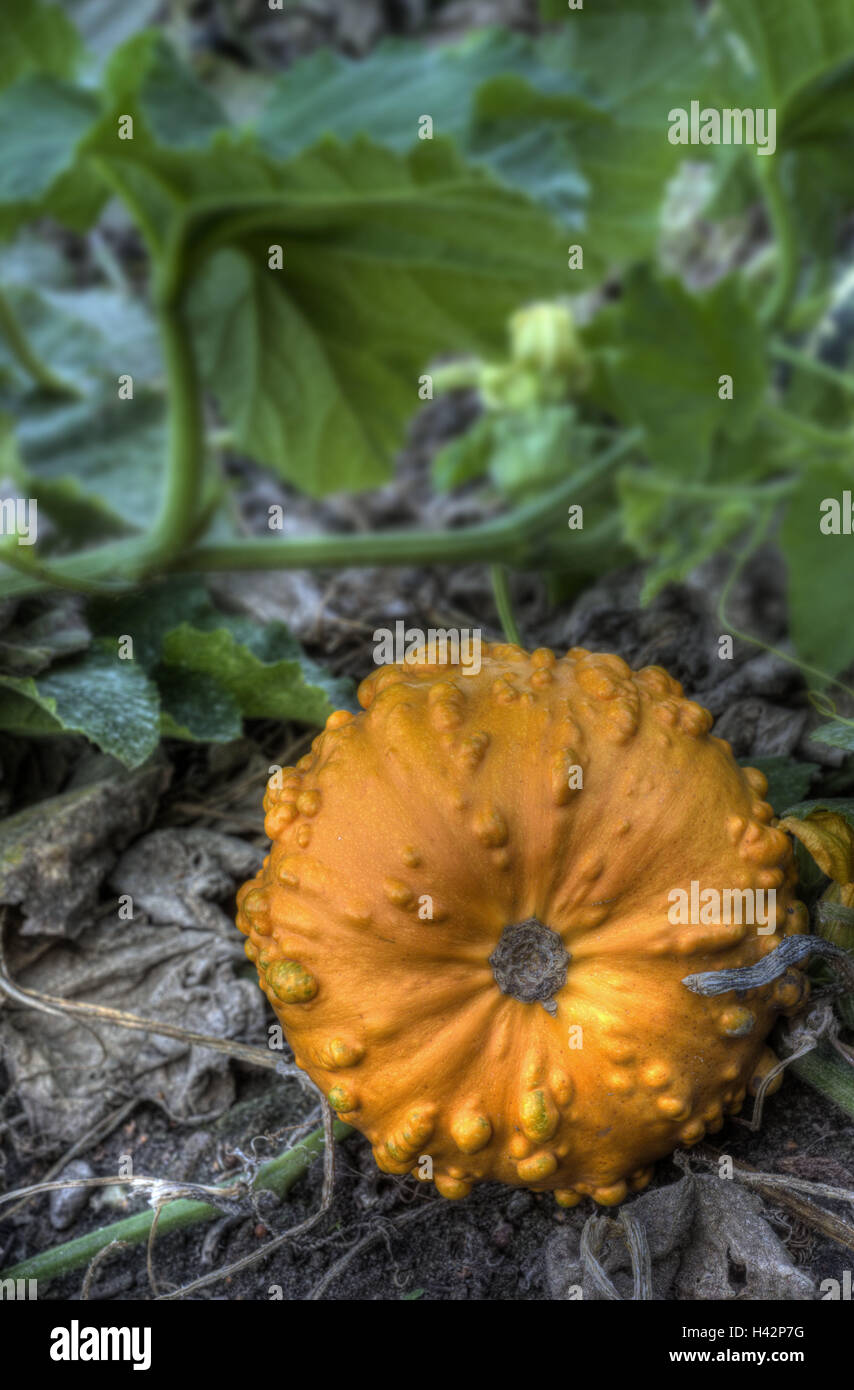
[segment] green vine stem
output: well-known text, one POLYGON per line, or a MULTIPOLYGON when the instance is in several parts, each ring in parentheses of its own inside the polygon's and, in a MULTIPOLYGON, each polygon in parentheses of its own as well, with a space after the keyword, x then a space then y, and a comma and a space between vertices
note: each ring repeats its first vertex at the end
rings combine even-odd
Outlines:
MULTIPOLYGON (((56 571, 50 563, 41 560, 28 548, 19 547, 15 538, 8 538, 0 546, 0 564, 5 565, 16 571, 29 582, 24 584, 23 588, 55 588, 59 587, 86 594, 96 595, 103 594, 105 590, 104 582, 81 575, 58 580, 56 571)), ((14 584, 11 591, 7 589, 5 581, 2 581, 2 588, 7 592, 14 592, 14 584)))
POLYGON ((818 359, 809 353, 778 340, 771 343, 770 348, 771 355, 796 367, 807 371, 847 394, 854 395, 854 376, 842 371, 818 359))
POLYGON ((174 569, 195 571, 246 569, 251 570, 369 566, 427 565, 475 562, 496 563, 521 563, 530 558, 530 546, 544 530, 551 529, 565 504, 639 446, 643 432, 639 428, 623 432, 589 464, 538 498, 485 522, 444 531, 392 530, 370 533, 292 537, 282 541, 253 538, 218 544, 203 544, 175 561, 174 569))
POLYGON ((158 315, 166 378, 169 383, 169 440, 164 491, 160 513, 145 541, 143 559, 145 572, 167 567, 194 536, 201 503, 206 447, 201 386, 189 326, 179 297, 175 302, 163 306, 158 315))
POLYGON ((780 171, 780 155, 756 161, 763 195, 775 240, 778 259, 776 279, 761 310, 761 318, 768 325, 778 324, 784 318, 796 288, 799 265, 797 238, 791 215, 791 210, 782 186, 780 171))
MULTIPOLYGON (((88 1263, 104 1248, 116 1241, 138 1244, 147 1240, 156 1216, 155 1209, 150 1209, 98 1229, 25 1260, 0 1273, 0 1280, 33 1278, 44 1284, 88 1263)), ((260 1167, 252 1187, 253 1192, 270 1191, 282 1199, 324 1148, 324 1131, 320 1126, 298 1144, 260 1167)), ((221 1209, 207 1202, 178 1199, 162 1205, 157 1225, 159 1236, 213 1219, 221 1214, 221 1209)), ((336 1119, 333 1123, 334 1138, 341 1141, 353 1132, 352 1127, 336 1119)))
POLYGON ((796 433, 803 438, 824 446, 846 452, 854 451, 854 430, 833 430, 817 425, 813 422, 777 407, 766 407, 766 417, 788 434, 796 433))
POLYGON ((507 570, 504 565, 495 564, 490 567, 490 574, 495 602, 502 628, 506 641, 519 646, 523 645, 518 626, 516 622, 509 590, 507 570))
POLYGON ((50 394, 78 399, 82 393, 74 386, 56 374, 41 358, 33 347, 4 291, 0 288, 0 331, 15 358, 37 387, 50 394))
MULTIPOLYGON (((472 562, 496 563, 529 559, 531 546, 543 529, 550 529, 565 504, 638 446, 643 432, 636 429, 623 433, 590 464, 541 497, 484 523, 443 531, 391 530, 382 532, 294 537, 282 541, 252 538, 180 549, 165 567, 177 571, 310 569, 361 566, 399 566, 465 563, 472 562)), ((12 596, 52 587, 73 588, 81 581, 102 584, 104 592, 132 584, 150 562, 154 549, 150 536, 112 543, 78 555, 58 559, 50 566, 49 581, 28 575, 1 577, 0 594, 12 596)), ((181 522, 184 488, 170 491, 169 512, 181 522)))
POLYGON ((158 517, 147 535, 115 542, 51 562, 40 560, 37 554, 11 546, 0 547, 0 562, 18 571, 22 578, 18 582, 0 579, 0 592, 11 595, 53 588, 95 594, 122 591, 159 569, 166 569, 199 530, 207 442, 204 427, 202 395, 190 334, 181 302, 161 308, 159 322, 169 394, 169 437, 163 496, 158 517))

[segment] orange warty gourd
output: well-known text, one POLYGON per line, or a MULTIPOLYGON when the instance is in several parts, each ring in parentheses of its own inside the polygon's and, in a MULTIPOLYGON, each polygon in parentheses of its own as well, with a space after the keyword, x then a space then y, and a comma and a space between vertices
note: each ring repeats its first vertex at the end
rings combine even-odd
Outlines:
POLYGON ((728 743, 709 734, 712 718, 660 667, 632 671, 620 657, 574 649, 558 660, 552 651, 484 644, 477 675, 447 663, 382 666, 358 690, 363 713, 335 712, 298 765, 273 776, 264 801, 272 849, 257 877, 240 890, 238 926, 296 1057, 341 1117, 370 1138, 381 1170, 432 1176, 440 1192, 455 1199, 485 1178, 547 1191, 568 1207, 587 1195, 608 1206, 649 1183, 653 1161, 716 1130, 776 1061, 763 1043, 778 1013, 798 1007, 807 985, 797 969, 747 993, 700 997, 681 982, 688 973, 752 965, 790 933, 807 930, 807 910, 793 898, 796 877, 790 840, 773 826, 762 773, 737 766, 728 743), (745 923, 671 923, 671 890, 694 883, 704 890, 776 890, 771 935, 745 923))

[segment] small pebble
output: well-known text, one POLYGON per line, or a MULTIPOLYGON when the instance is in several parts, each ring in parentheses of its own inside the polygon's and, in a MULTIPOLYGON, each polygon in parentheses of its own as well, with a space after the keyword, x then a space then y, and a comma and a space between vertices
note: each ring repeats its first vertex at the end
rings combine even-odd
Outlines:
MULTIPOLYGON (((61 1231, 70 1227, 84 1210, 94 1189, 79 1187, 65 1187, 51 1192, 49 1202, 49 1218, 54 1229, 61 1231)), ((91 1166, 86 1160, 78 1159, 70 1162, 61 1172, 59 1179, 81 1179, 96 1176, 91 1166)))

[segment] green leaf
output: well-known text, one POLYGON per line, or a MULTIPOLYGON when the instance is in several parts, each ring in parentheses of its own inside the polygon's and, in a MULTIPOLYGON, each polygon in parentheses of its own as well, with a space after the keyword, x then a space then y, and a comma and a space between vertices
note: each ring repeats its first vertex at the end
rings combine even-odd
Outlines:
POLYGON ((98 108, 92 96, 60 80, 41 76, 29 76, 0 94, 0 137, 3 141, 4 157, 0 167, 0 200, 5 203, 26 202, 37 203, 52 185, 59 174, 72 165, 80 140, 89 130, 98 108))
POLYGON ((773 0, 721 0, 721 6, 731 25, 745 43, 758 74, 761 90, 757 95, 758 103, 783 110, 800 89, 854 56, 854 9, 848 0, 823 0, 819 5, 810 0, 786 0, 785 5, 773 0))
POLYGON ((820 769, 818 764, 801 762, 784 756, 774 756, 765 758, 750 757, 738 760, 742 765, 756 768, 764 774, 768 781, 768 790, 766 798, 778 816, 789 813, 783 810, 792 802, 802 799, 809 788, 814 773, 820 769))
MULTIPOLYGON (((41 291, 15 284, 8 287, 5 295, 34 351, 61 379, 80 392, 80 399, 53 398, 33 389, 0 339, 0 372, 6 364, 16 379, 6 391, 0 387, 0 405, 16 422, 20 464, 9 469, 22 491, 39 497, 39 503, 68 539, 84 541, 132 533, 150 522, 159 504, 166 440, 164 396, 145 385, 162 374, 160 347, 152 320, 139 303, 113 291, 98 287, 72 291, 41 291), (134 378, 134 398, 126 401, 118 398, 118 375, 128 373, 134 378)), ((6 262, 0 257, 0 278, 6 262)))
POLYGON ((733 440, 745 439, 754 425, 767 385, 764 340, 747 288, 737 277, 726 278, 700 296, 691 293, 675 280, 661 278, 645 267, 630 276, 625 290, 619 351, 611 372, 613 388, 630 419, 646 426, 648 456, 656 466, 675 475, 702 478, 708 473, 712 442, 717 434, 733 440), (719 399, 719 377, 729 375, 733 381, 733 399, 719 399))
POLYGON ((817 6, 810 0, 793 0, 781 5, 769 0, 722 0, 721 13, 743 46, 750 67, 742 82, 749 85, 743 104, 776 110, 778 160, 786 159, 780 174, 791 230, 803 256, 829 264, 836 251, 836 229, 840 217, 850 209, 854 186, 850 153, 854 136, 854 105, 851 68, 854 57, 854 9, 848 0, 830 0, 817 6))
POLYGON ((76 230, 84 230, 98 214, 110 191, 102 176, 112 168, 113 181, 129 195, 135 190, 136 216, 152 237, 167 226, 177 202, 161 184, 157 162, 177 155, 169 167, 179 189, 186 170, 179 156, 191 156, 208 147, 227 123, 221 107, 155 30, 131 38, 113 54, 105 74, 101 98, 49 76, 28 77, 0 97, 0 138, 6 155, 0 174, 0 232, 12 232, 26 219, 46 213, 76 230), (132 139, 120 138, 120 118, 133 119, 132 139))
MULTIPOLYGON (((830 499, 843 502, 843 493, 852 486, 848 464, 823 465, 804 472, 791 497, 781 530, 781 539, 787 566, 787 581, 791 632, 799 658, 830 677, 845 669, 854 659, 854 624, 851 620, 850 596, 854 588, 854 542, 849 534, 824 534, 819 527, 823 518, 822 503, 830 499)), ((812 678, 817 685, 823 684, 822 676, 817 675, 812 678)))
POLYGON ((783 125, 780 143, 790 162, 789 176, 784 185, 788 198, 789 216, 804 255, 814 259, 818 257, 826 264, 828 278, 835 267, 838 225, 854 204, 854 167, 850 152, 854 143, 854 85, 852 81, 852 60, 847 63, 804 89, 791 104, 783 125))
MULTIPOLYGON (((119 374, 132 374, 135 388, 162 378, 162 357, 155 323, 140 301, 96 285, 82 289, 37 289, 30 285, 12 284, 5 290, 6 298, 34 351, 57 375, 84 394, 108 388, 113 399, 117 399, 119 374)), ((5 342, 0 337, 0 365, 7 364, 19 370, 5 342)), ((5 283, 7 260, 14 267, 14 256, 1 255, 0 275, 5 283)), ((29 386, 29 379, 21 374, 21 386, 29 386)))
POLYGON ((102 134, 106 148, 112 140, 114 148, 138 159, 157 146, 167 150, 185 151, 207 147, 220 128, 227 124, 226 114, 189 67, 181 61, 163 35, 155 30, 148 30, 131 38, 114 52, 104 76, 104 91, 107 113, 102 134), (134 116, 133 140, 120 140, 118 117, 128 115, 134 116))
POLYGON ((87 145, 126 200, 156 253, 181 232, 194 278, 188 302, 203 373, 242 449, 313 495, 376 485, 386 479, 406 421, 417 406, 418 378, 438 351, 495 350, 503 339, 506 318, 522 299, 554 293, 566 284, 564 239, 547 213, 459 157, 448 140, 419 141, 404 155, 363 138, 345 146, 330 138, 279 164, 253 145, 252 137, 226 129, 158 35, 143 34, 127 43, 112 60, 107 77, 109 114, 87 145), (134 140, 117 140, 117 114, 134 115, 134 140), (283 266, 270 268, 270 247, 282 247, 283 266))
POLYGON ((642 602, 649 602, 667 583, 679 581, 742 532, 755 516, 755 499, 750 493, 730 486, 699 488, 649 469, 625 468, 618 476, 618 492, 625 538, 642 558, 651 562, 644 579, 642 602))
POLYGON ((517 499, 527 493, 541 491, 555 484, 581 462, 573 454, 573 435, 576 413, 572 405, 534 406, 521 412, 504 412, 494 417, 490 471, 491 477, 501 492, 517 499))
POLYGON ((71 538, 82 540, 133 533, 147 527, 157 512, 166 444, 166 423, 162 397, 140 390, 131 402, 98 397, 69 405, 63 403, 35 404, 19 418, 18 437, 23 466, 19 474, 20 486, 39 498, 39 505, 71 538))
MULTIPOLYGON (((172 48, 156 33, 148 32, 131 41, 122 52, 135 88, 141 70, 144 75, 138 87, 138 99, 143 116, 154 139, 161 145, 178 150, 199 149, 207 146, 227 120, 223 109, 190 69, 180 61, 172 48)), ((120 86, 119 65, 112 68, 112 79, 116 86, 120 86)))
POLYGON ((188 740, 223 743, 240 738, 242 731, 242 717, 239 705, 216 678, 196 671, 161 665, 156 667, 154 674, 161 700, 161 731, 164 736, 188 740))
POLYGON ((167 634, 183 623, 200 626, 219 617, 206 587, 197 577, 175 575, 147 587, 138 593, 123 597, 94 599, 89 602, 88 615, 93 632, 102 638, 115 640, 122 636, 130 636, 133 640, 134 658, 150 673, 160 666, 164 640, 167 634))
POLYGON ((420 43, 396 39, 385 40, 363 59, 351 60, 325 47, 300 60, 276 81, 268 102, 258 117, 257 131, 265 148, 277 159, 289 159, 328 134, 345 140, 358 133, 403 154, 418 141, 421 116, 433 114, 435 136, 465 137, 471 126, 473 104, 479 85, 498 74, 542 67, 529 40, 495 29, 475 33, 461 43, 428 48, 420 43))
POLYGON ((103 60, 135 33, 153 23, 161 7, 160 0, 134 0, 133 4, 116 4, 114 0, 64 0, 65 8, 89 51, 103 60))
POLYGON ((351 702, 348 686, 331 678, 303 655, 298 645, 282 623, 271 623, 260 629, 246 620, 219 617, 210 619, 211 625, 203 629, 183 623, 166 637, 163 646, 164 663, 187 671, 204 673, 214 679, 229 692, 245 716, 273 718, 322 725, 333 710, 351 702))
POLYGON ((491 416, 481 415, 468 430, 445 444, 435 455, 432 464, 432 478, 435 487, 441 490, 452 489, 483 475, 488 469, 493 443, 493 421, 491 416))
POLYGON ((854 753, 854 721, 834 720, 815 729, 810 735, 810 740, 834 747, 838 747, 854 753))
POLYGON ((2 42, 0 46, 0 88, 7 86, 20 77, 35 71, 60 77, 71 77, 82 56, 82 48, 76 31, 61 4, 45 3, 41 0, 4 0, 2 12, 2 42))
POLYGON ((27 678, 0 677, 0 687, 9 694, 23 698, 24 704, 6 699, 0 705, 0 723, 11 718, 18 722, 3 724, 20 734, 63 730, 83 734, 105 752, 114 756, 129 767, 140 766, 154 750, 159 740, 159 702, 156 688, 137 663, 122 660, 105 645, 96 645, 83 655, 54 665, 45 674, 27 678), (26 712, 26 703, 35 708, 26 712))
POLYGON ((238 239, 239 248, 215 254, 191 294, 190 307, 202 369, 243 449, 313 495, 374 485, 386 479, 407 418, 416 406, 419 377, 433 356, 445 350, 491 352, 502 347, 507 317, 523 298, 554 292, 564 284, 562 240, 549 218, 481 172, 467 167, 443 141, 425 142, 404 158, 360 139, 347 148, 328 141, 282 171, 281 190, 268 215, 269 227, 238 239), (268 269, 269 245, 283 247, 283 269, 268 269))
POLYGON ((44 289, 57 289, 68 288, 74 281, 73 268, 58 245, 22 232, 17 238, 0 249, 0 283, 7 294, 11 286, 28 286, 37 285, 44 289))
POLYGON ((433 117, 433 135, 453 138, 462 152, 568 219, 577 213, 585 188, 561 133, 567 115, 597 115, 569 75, 554 72, 530 38, 498 29, 475 31, 462 42, 431 47, 414 41, 386 40, 357 62, 323 49, 293 65, 277 82, 256 126, 264 148, 277 159, 291 158, 320 137, 332 134, 345 141, 357 133, 402 154, 419 141, 419 123, 424 115, 433 117), (546 112, 538 104, 542 87, 554 96, 556 105, 546 112))
MULTIPOLYGON (((628 5, 625 0, 599 0, 576 13, 554 0, 544 8, 548 17, 563 20, 562 28, 540 39, 545 58, 562 67, 609 118, 568 126, 569 148, 588 184, 584 235, 579 239, 600 259, 620 265, 647 255, 658 244, 662 199, 666 185, 685 155, 685 150, 668 142, 668 112, 674 108, 690 109, 690 102, 719 96, 721 55, 704 17, 689 0, 644 0, 643 5, 628 5)), ((721 155, 713 146, 691 150, 691 158, 717 162, 721 155)))
POLYGON ((793 465, 801 466, 804 453, 804 441, 793 437, 792 432, 783 424, 760 413, 749 433, 736 439, 720 433, 711 440, 709 474, 716 486, 758 483, 767 479, 779 478, 792 472, 793 465))
POLYGON ((50 666, 56 660, 88 648, 92 637, 73 598, 49 601, 45 607, 37 600, 33 610, 24 605, 15 615, 15 621, 0 630, 0 670, 5 674, 17 676, 34 675, 50 666))
POLYGON ((298 719, 321 724, 334 708, 354 707, 350 681, 336 679, 308 657, 283 623, 261 624, 217 610, 201 580, 188 576, 172 576, 132 596, 91 601, 88 610, 90 626, 105 641, 131 636, 135 661, 155 679, 163 696, 165 734, 223 742, 239 735, 239 715, 298 719))
POLYGON ((55 216, 80 231, 95 218, 107 195, 87 169, 79 167, 78 157, 84 141, 93 126, 99 111, 96 97, 54 77, 33 75, 0 92, 0 146, 4 150, 0 167, 0 234, 10 235, 26 220, 46 214, 55 216))
POLYGON ((62 723, 30 698, 11 689, 5 689, 0 681, 0 729, 21 738, 36 737, 63 733, 62 723))

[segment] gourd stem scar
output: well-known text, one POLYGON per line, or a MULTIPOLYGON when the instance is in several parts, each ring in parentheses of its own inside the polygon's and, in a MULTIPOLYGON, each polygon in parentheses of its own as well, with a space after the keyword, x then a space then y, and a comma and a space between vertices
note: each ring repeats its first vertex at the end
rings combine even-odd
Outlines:
POLYGON ((567 971, 571 958, 558 934, 533 916, 522 922, 505 926, 497 946, 488 959, 496 981, 502 992, 522 1002, 541 1002, 548 1013, 554 1016, 557 1011, 554 997, 566 983, 567 971))

